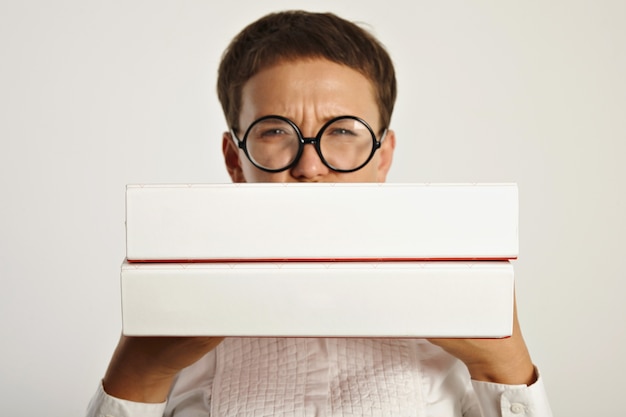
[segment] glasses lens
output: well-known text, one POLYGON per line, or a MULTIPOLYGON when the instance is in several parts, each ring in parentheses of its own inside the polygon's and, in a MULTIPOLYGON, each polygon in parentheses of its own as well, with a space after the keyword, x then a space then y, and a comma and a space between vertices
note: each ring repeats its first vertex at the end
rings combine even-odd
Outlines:
POLYGON ((329 165, 336 169, 343 170, 351 170, 359 167, 366 163, 371 156, 374 148, 375 139, 370 129, 363 123, 357 120, 350 118, 341 118, 327 126, 322 135, 320 141, 320 147, 322 155, 329 165))
POLYGON ((277 118, 266 118, 258 121, 250 127, 246 135, 246 146, 250 159, 257 165, 267 169, 278 170, 289 166, 297 156, 299 147, 299 138, 297 132, 287 121, 277 118))

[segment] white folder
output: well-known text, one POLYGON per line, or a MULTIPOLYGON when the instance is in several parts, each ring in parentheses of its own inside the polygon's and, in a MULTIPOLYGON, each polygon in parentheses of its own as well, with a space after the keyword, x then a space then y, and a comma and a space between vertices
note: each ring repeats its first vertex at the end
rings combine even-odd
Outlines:
POLYGON ((265 184, 204 184, 128 185, 126 195, 127 258, 134 261, 281 260, 491 260, 516 259, 518 252, 518 190, 516 184, 411 184, 405 183, 265 184))
POLYGON ((510 335, 512 327, 514 274, 512 265, 507 261, 458 262, 420 262, 210 263, 124 263, 121 270, 123 319, 123 331, 127 335, 194 336, 204 335, 223 336, 407 337, 505 337, 510 335))

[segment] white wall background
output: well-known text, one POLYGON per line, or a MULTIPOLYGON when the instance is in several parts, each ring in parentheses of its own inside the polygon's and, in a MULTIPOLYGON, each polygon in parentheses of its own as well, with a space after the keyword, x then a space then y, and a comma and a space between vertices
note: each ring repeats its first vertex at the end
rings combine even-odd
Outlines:
POLYGON ((521 192, 521 258, 516 262, 520 316, 532 354, 544 374, 556 416, 609 416, 621 414, 626 364, 625 302, 626 170, 626 3, 620 0, 490 1, 277 1, 169 1, 1 1, 0 6, 0 289, 0 395, 3 416, 80 416, 103 374, 120 330, 118 270, 124 255, 124 185, 135 182, 228 182, 220 157, 220 135, 225 126, 215 94, 216 66, 223 48, 239 28, 267 12, 287 8, 331 10, 350 19, 367 22, 391 52, 397 66, 400 94, 393 123, 400 140, 390 182, 518 182, 521 192))

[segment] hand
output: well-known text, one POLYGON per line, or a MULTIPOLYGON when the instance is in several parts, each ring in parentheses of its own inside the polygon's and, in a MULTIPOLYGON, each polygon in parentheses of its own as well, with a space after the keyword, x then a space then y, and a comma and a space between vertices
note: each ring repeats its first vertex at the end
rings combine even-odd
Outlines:
POLYGON ((150 403, 159 403, 165 401, 174 378, 179 371, 195 362, 218 345, 224 339, 219 337, 129 337, 122 335, 103 380, 103 385, 106 392, 115 397, 132 401, 150 403))
POLYGON ((514 304, 513 319, 513 331, 511 337, 500 339, 428 339, 432 343, 439 346, 452 355, 464 362, 468 369, 473 380, 493 382, 504 384, 525 384, 529 385, 535 382, 537 378, 528 350, 522 336, 517 314, 516 304, 514 304))

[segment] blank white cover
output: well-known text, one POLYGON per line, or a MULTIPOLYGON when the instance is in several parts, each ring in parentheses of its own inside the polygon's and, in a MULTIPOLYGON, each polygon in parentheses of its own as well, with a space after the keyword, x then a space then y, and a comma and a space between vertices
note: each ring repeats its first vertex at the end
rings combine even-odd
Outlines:
POLYGON ((296 336, 393 337, 503 337, 511 335, 513 304, 513 267, 508 261, 492 262, 469 262, 306 263, 259 263, 123 264, 121 273, 124 334, 132 335, 296 336))
POLYGON ((126 219, 127 258, 131 260, 228 260, 401 259, 515 259, 518 253, 518 192, 516 184, 405 184, 375 183, 301 184, 254 184, 127 185, 126 219))

